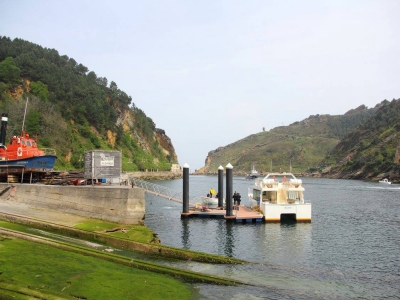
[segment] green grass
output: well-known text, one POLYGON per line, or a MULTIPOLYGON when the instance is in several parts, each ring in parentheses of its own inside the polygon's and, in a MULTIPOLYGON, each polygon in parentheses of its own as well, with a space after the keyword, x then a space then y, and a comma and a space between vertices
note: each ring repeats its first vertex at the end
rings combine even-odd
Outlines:
POLYGON ((168 276, 113 263, 108 261, 59 249, 36 243, 4 236, 0 236, 0 298, 19 299, 26 299, 24 295, 46 299, 58 298, 73 299, 189 299, 192 293, 189 286, 168 276))
POLYGON ((123 238, 127 238, 134 241, 139 242, 147 243, 151 242, 154 236, 153 231, 145 226, 141 225, 126 225, 115 223, 98 220, 90 220, 78 224, 74 226, 74 228, 89 231, 106 233, 110 235, 123 238), (117 229, 125 229, 122 231, 117 229))
MULTIPOLYGON (((220 264, 243 264, 247 262, 238 259, 217 255, 181 249, 162 245, 158 243, 140 242, 134 240, 135 234, 141 235, 140 232, 136 234, 134 228, 124 233, 120 232, 113 232, 114 236, 107 237, 111 234, 109 233, 100 233, 65 227, 61 226, 62 227, 39 222, 31 222, 25 223, 21 220, 14 220, 14 222, 22 222, 24 223, 14 223, 0 220, 0 227, 14 230, 25 233, 32 234, 31 228, 35 228, 63 235, 105 244, 115 247, 126 248, 150 255, 155 255, 170 258, 220 264)), ((146 232, 147 232, 146 228, 143 226, 138 227, 146 232)), ((89 220, 87 224, 92 224, 89 220)), ((92 228, 89 226, 85 228, 92 228)))

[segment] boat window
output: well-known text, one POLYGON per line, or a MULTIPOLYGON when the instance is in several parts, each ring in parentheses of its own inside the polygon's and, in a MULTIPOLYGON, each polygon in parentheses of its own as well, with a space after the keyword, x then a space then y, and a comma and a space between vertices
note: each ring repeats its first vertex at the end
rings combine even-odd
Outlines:
POLYGON ((30 141, 26 141, 26 145, 29 146, 31 146, 31 142, 30 141))
POLYGON ((33 142, 32 140, 31 144, 34 148, 36 146, 36 142, 33 142))
POLYGON ((26 144, 25 141, 25 140, 23 140, 21 141, 24 146, 26 144))
POLYGON ((268 191, 266 197, 265 195, 265 199, 271 201, 272 203, 276 203, 277 199, 277 192, 275 191, 268 191))
POLYGON ((260 191, 255 189, 253 191, 253 199, 257 201, 260 201, 260 191))

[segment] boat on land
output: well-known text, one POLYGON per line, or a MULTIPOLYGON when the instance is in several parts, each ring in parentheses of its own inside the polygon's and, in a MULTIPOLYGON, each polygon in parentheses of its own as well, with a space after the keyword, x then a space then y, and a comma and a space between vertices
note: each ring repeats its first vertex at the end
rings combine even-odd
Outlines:
POLYGON ((282 172, 284 173, 270 173, 265 177, 261 179, 256 179, 248 192, 250 209, 258 210, 263 213, 265 222, 279 222, 286 221, 311 222, 311 203, 304 201, 304 188, 302 185, 302 180, 297 178, 291 173, 282 172))
POLYGON ((386 178, 383 179, 378 182, 380 183, 387 184, 391 184, 391 181, 390 181, 386 178))
POLYGON ((250 173, 246 175, 246 179, 255 179, 259 177, 259 174, 257 170, 256 170, 254 165, 252 165, 252 168, 250 173))
POLYGON ((6 146, 6 132, 8 120, 8 114, 3 113, 1 117, 0 146, 0 167, 21 167, 28 171, 45 171, 53 169, 56 159, 56 153, 54 149, 43 149, 37 147, 37 139, 33 138, 22 130, 21 135, 11 137, 8 144, 6 146))

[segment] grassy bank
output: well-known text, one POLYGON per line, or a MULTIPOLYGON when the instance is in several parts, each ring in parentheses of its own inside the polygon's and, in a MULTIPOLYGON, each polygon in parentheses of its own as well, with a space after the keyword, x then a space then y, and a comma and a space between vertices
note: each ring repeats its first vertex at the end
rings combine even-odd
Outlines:
POLYGON ((48 239, 32 234, 31 228, 35 228, 88 241, 98 242, 108 245, 137 251, 151 255, 159 255, 169 258, 219 263, 245 263, 241 261, 225 257, 164 246, 157 243, 157 239, 152 231, 144 226, 129 226, 96 220, 90 220, 74 225, 78 228, 69 227, 21 216, 9 215, 2 213, 0 217, 0 231, 0 299, 167 299, 194 299, 197 292, 194 287, 186 283, 206 283, 228 285, 235 285, 240 283, 225 278, 198 273, 161 265, 147 261, 119 256, 115 254, 48 239))
POLYGON ((189 299, 192 293, 191 288, 182 282, 172 277, 119 264, 109 261, 60 249, 37 243, 1 235, 0 240, 0 299, 27 299, 31 298, 48 299, 189 299))
POLYGON ((83 239, 90 241, 102 243, 110 246, 137 251, 150 255, 154 255, 183 260, 188 260, 218 264, 242 264, 247 262, 238 259, 222 256, 176 248, 162 245, 154 241, 155 237, 151 230, 144 226, 130 226, 113 223, 97 220, 88 220, 82 223, 77 224, 76 227, 85 229, 79 229, 25 217, 0 213, 0 220, 11 222, 17 225, 7 225, 7 228, 23 231, 26 230, 22 227, 18 227, 17 224, 44 230, 67 236, 83 239))

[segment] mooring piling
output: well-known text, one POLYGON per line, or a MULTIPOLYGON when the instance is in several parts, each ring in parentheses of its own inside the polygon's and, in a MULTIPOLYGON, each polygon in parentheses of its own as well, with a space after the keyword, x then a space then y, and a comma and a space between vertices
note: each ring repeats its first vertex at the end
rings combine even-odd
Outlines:
POLYGON ((188 214, 189 212, 189 166, 186 162, 183 166, 183 197, 182 201, 183 205, 183 209, 182 214, 188 214))
POLYGON ((226 206, 226 213, 225 217, 226 219, 230 219, 234 218, 233 212, 232 197, 233 176, 233 167, 229 162, 228 165, 226 167, 226 198, 225 202, 226 206))
POLYGON ((218 207, 223 207, 223 167, 220 165, 218 169, 218 207))

